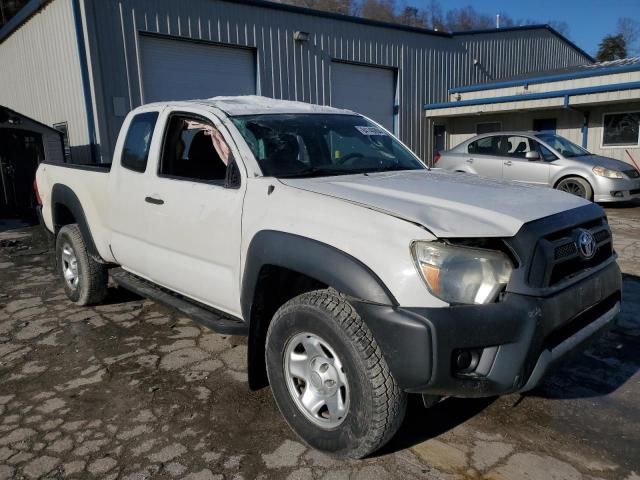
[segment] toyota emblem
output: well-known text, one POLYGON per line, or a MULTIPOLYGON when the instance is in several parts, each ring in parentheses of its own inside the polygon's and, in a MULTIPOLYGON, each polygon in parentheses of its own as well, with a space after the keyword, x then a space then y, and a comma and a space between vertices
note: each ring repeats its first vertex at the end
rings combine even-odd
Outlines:
POLYGON ((591 259, 595 255, 596 249, 596 242, 593 236, 589 231, 584 230, 579 233, 578 238, 578 248, 580 253, 583 258, 587 259, 591 259))

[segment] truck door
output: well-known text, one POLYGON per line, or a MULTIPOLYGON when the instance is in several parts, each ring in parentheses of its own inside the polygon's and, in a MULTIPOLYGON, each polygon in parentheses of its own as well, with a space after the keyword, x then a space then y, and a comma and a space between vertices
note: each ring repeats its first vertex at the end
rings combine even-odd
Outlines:
MULTIPOLYGON (((237 185, 226 182, 227 172, 232 166, 238 155, 227 131, 217 118, 185 108, 178 110, 164 110, 158 123, 165 128, 157 136, 163 139, 151 163, 152 181, 146 186, 144 194, 148 215, 145 220, 148 227, 144 233, 149 261, 145 276, 157 283, 198 301, 240 317, 239 293, 242 206, 246 181, 240 173, 237 185)), ((238 160, 239 170, 244 170, 238 160)))
POLYGON ((109 222, 112 232, 110 247, 115 258, 124 268, 145 277, 149 267, 149 253, 146 234, 150 226, 149 221, 150 205, 145 202, 145 192, 152 190, 148 160, 159 135, 155 133, 159 114, 158 110, 144 110, 125 120, 115 150, 114 163, 109 174, 109 185, 108 194, 104 201, 110 204, 110 217, 109 222))

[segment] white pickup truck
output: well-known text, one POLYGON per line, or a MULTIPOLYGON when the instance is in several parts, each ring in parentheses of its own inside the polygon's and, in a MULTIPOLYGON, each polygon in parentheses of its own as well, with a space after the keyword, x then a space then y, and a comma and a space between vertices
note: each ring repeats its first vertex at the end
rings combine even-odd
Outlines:
POLYGON ((80 305, 96 304, 106 297, 108 274, 120 285, 180 310, 216 331, 249 336, 248 366, 250 388, 270 386, 278 406, 292 429, 309 445, 339 457, 362 458, 389 441, 403 420, 408 393, 422 394, 426 405, 446 396, 475 397, 526 391, 536 386, 551 364, 612 323, 620 307, 621 278, 606 217, 601 207, 566 193, 429 169, 391 134, 369 119, 349 111, 257 97, 219 97, 214 99, 150 104, 133 110, 125 119, 111 166, 40 165, 36 179, 43 224, 55 236, 57 267, 69 298, 80 305))

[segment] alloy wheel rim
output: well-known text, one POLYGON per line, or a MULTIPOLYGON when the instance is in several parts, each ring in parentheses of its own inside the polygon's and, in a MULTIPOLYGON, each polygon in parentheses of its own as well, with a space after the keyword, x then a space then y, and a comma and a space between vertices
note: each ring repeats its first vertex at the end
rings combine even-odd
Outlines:
POLYGON ((586 196, 586 192, 583 186, 577 182, 571 181, 565 181, 559 186, 559 190, 575 195, 579 196, 584 198, 586 196))
POLYGON ((305 332, 294 335, 287 343, 284 355, 284 370, 288 390, 298 409, 314 424, 324 429, 333 429, 342 424, 348 413, 350 392, 348 382, 342 362, 328 342, 314 334, 305 332))
POLYGON ((72 289, 77 289, 79 282, 79 275, 77 258, 73 249, 69 244, 64 244, 62 248, 61 259, 63 277, 67 285, 72 289))

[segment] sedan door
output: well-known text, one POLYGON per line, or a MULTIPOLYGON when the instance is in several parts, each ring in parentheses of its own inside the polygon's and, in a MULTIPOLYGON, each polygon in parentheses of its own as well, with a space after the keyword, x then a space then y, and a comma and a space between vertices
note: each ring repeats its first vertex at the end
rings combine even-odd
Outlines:
POLYGON ((493 135, 481 138, 470 143, 467 148, 466 160, 467 168, 472 172, 485 177, 496 179, 503 179, 503 160, 498 153, 498 148, 501 136, 499 135, 493 135))
POLYGON ((501 150, 501 155, 503 162, 503 178, 510 181, 549 186, 550 166, 541 156, 537 148, 537 144, 534 140, 524 136, 512 135, 506 136, 505 134, 501 150))

